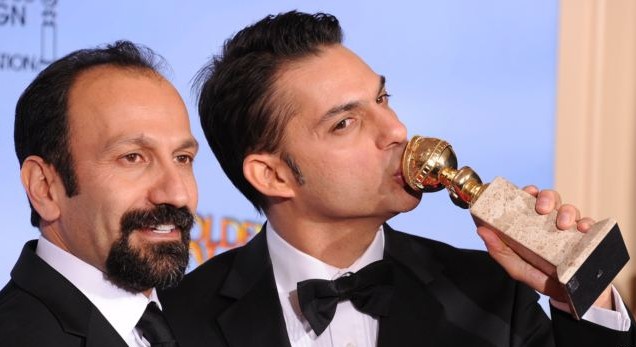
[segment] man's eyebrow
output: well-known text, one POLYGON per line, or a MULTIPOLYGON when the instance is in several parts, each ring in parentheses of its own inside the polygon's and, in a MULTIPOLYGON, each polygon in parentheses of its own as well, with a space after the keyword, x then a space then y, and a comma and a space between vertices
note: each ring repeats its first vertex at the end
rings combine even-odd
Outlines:
POLYGON ((177 150, 181 150, 189 148, 194 148, 195 152, 198 151, 199 147, 199 144, 197 140, 193 138, 191 138, 182 142, 182 143, 177 149, 177 150))
POLYGON ((338 105, 332 108, 325 113, 321 118, 320 122, 326 121, 327 120, 343 112, 346 112, 356 108, 360 106, 361 103, 358 101, 352 101, 344 104, 338 105))
MULTIPOLYGON (((124 138, 118 137, 113 139, 106 144, 105 148, 108 152, 119 146, 126 145, 133 145, 144 148, 150 148, 157 145, 157 141, 149 138, 142 134, 136 137, 124 138)), ((175 150, 182 150, 188 148, 193 148, 198 152, 199 145, 195 138, 190 138, 183 141, 175 150)))
POLYGON ((155 142, 142 134, 142 135, 127 138, 123 137, 116 137, 112 139, 106 143, 105 148, 107 151, 112 150, 118 146, 127 145, 134 145, 145 148, 152 147, 155 142))
POLYGON ((385 89, 386 79, 384 75, 380 75, 380 78, 378 91, 377 95, 383 94, 382 93, 385 89))
MULTIPOLYGON (((338 105, 333 107, 326 112, 320 119, 319 124, 327 120, 340 113, 349 111, 356 108, 360 106, 361 102, 359 101, 352 101, 344 104, 338 105)), ((377 95, 379 95, 384 91, 386 80, 385 76, 380 75, 379 81, 379 85, 377 95)))

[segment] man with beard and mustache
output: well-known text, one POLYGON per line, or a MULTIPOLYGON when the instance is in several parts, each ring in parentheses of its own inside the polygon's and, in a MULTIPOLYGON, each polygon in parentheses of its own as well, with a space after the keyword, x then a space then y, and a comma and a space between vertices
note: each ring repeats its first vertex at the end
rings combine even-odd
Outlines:
MULTIPOLYGON (((267 218, 266 227, 245 246, 216 256, 189 274, 176 289, 164 292, 165 311, 182 346, 356 346, 360 347, 451 346, 455 347, 556 346, 635 346, 633 323, 618 294, 609 287, 582 321, 575 321, 563 308, 563 289, 506 247, 491 229, 481 226, 477 230, 490 252, 457 249, 444 243, 395 231, 385 222, 395 215, 413 209, 422 197, 409 190, 402 177, 400 160, 408 139, 406 129, 390 106, 384 77, 373 71, 361 58, 342 44, 342 32, 336 17, 325 14, 307 14, 293 11, 265 18, 237 33, 225 43, 222 51, 199 73, 199 111, 205 136, 229 179, 267 218), (535 289, 553 297, 552 322, 538 304, 535 289)), ((528 188, 537 198, 536 211, 542 214, 558 211, 557 228, 587 230, 592 220, 580 217, 574 205, 561 204, 557 192, 528 188)))
POLYGON ((157 71, 162 60, 150 50, 124 40, 102 48, 76 51, 53 63, 41 72, 22 94, 16 106, 14 141, 16 152, 21 168, 21 179, 31 206, 31 223, 41 231, 40 239, 27 242, 11 274, 11 280, 0 293, 0 340, 3 346, 176 346, 171 330, 163 318, 156 290, 173 286, 183 277, 188 261, 189 235, 197 202, 197 192, 192 165, 198 146, 191 133, 188 115, 184 104, 176 89, 157 71))

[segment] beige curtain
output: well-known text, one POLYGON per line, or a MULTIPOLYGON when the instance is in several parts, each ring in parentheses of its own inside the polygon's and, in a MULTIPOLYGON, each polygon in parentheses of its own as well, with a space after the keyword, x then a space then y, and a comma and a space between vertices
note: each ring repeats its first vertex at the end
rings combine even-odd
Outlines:
MULTIPOLYGON (((632 257, 636 258, 636 63, 636 0, 561 0, 558 75, 555 180, 555 186, 561 193, 565 201, 578 205, 584 214, 597 219, 611 217, 617 220, 632 257)), ((636 259, 632 259, 625 268, 615 282, 624 298, 634 310, 636 295, 636 259)))

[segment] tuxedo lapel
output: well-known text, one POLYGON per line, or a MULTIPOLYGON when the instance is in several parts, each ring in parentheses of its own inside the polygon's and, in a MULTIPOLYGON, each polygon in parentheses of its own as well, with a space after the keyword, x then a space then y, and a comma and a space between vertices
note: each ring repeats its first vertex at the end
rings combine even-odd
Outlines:
POLYGON ((218 317, 219 326, 229 345, 233 347, 243 347, 267 345, 271 346, 290 347, 281 307, 279 300, 271 263, 268 252, 265 234, 266 230, 265 225, 261 232, 238 253, 221 290, 221 295, 237 300, 218 317))
POLYGON ((410 248, 417 246, 413 243, 406 242, 398 237, 397 233, 385 224, 385 251, 384 258, 392 264, 393 270, 393 280, 395 287, 395 291, 391 301, 391 308, 388 316, 380 319, 378 338, 378 347, 405 346, 439 346, 437 335, 440 330, 438 326, 443 316, 443 308, 425 288, 427 284, 431 283, 440 270, 439 264, 435 261, 430 261, 427 250, 415 250, 410 248), (423 266, 412 266, 412 264, 426 264, 423 266))
POLYGON ((127 346, 119 334, 115 332, 114 328, 110 325, 98 310, 94 309, 88 320, 86 339, 86 347, 97 347, 120 346, 127 346))
POLYGON ((65 278, 47 264, 34 253, 38 241, 29 241, 25 246, 16 265, 11 273, 12 278, 18 286, 41 300, 57 318, 62 328, 66 333, 84 338, 87 347, 110 346, 127 346, 124 341, 93 304, 74 286, 65 278))
POLYGON ((389 318, 380 320, 379 347, 392 346, 397 341, 402 341, 399 346, 451 346, 464 345, 469 341, 471 346, 502 346, 517 345, 517 338, 510 335, 510 325, 498 316, 484 309, 465 294, 471 288, 460 288, 444 274, 444 267, 436 258, 430 249, 411 239, 411 236, 395 231, 385 224, 385 257, 395 263, 395 273, 396 293, 389 318))

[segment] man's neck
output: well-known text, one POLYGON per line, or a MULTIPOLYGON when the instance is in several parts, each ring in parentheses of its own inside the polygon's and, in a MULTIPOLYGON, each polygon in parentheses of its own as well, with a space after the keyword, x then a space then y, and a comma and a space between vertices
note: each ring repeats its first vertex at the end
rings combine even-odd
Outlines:
POLYGON ((279 216, 275 213, 267 213, 268 221, 285 241, 297 249, 334 267, 345 268, 349 266, 364 253, 373 240, 379 228, 383 221, 376 219, 351 219, 340 221, 314 221, 307 219, 295 219, 283 214, 279 216))

